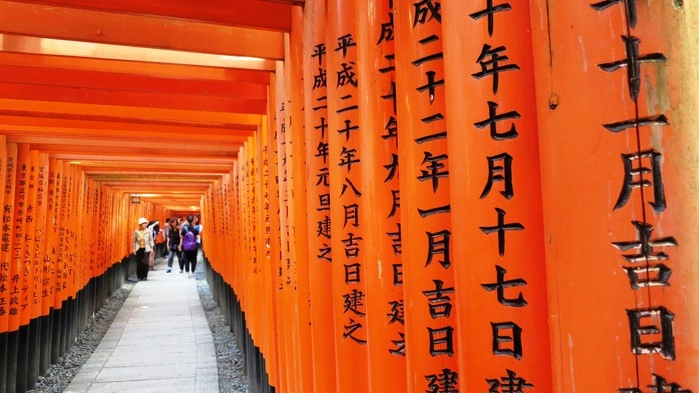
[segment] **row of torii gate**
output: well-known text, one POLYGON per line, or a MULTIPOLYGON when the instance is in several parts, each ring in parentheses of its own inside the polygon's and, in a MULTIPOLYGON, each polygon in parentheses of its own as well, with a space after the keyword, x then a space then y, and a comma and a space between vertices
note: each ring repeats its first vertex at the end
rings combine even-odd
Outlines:
POLYGON ((303 12, 296 12, 284 67, 276 72, 275 123, 255 136, 240 153, 239 167, 214 191, 209 206, 225 215, 208 215, 218 227, 235 229, 215 242, 234 242, 235 248, 208 254, 223 281, 230 283, 242 307, 251 336, 264 357, 270 385, 283 392, 656 392, 695 392, 699 383, 699 349, 694 232, 697 136, 697 68, 690 60, 697 52, 696 12, 689 3, 615 1, 594 2, 432 1, 306 2, 303 12))
MULTIPOLYGON (((699 390, 699 327, 697 252, 697 122, 699 70, 692 60, 699 55, 696 6, 692 2, 615 0, 572 2, 387 0, 335 1, 308 0, 295 10, 284 63, 279 61, 270 97, 268 119, 240 150, 233 170, 211 186, 201 204, 209 282, 245 353, 252 391, 305 392, 572 392, 679 393, 699 390)), ((170 213, 149 205, 129 207, 121 195, 110 199, 75 198, 70 208, 79 212, 85 202, 95 211, 120 212, 129 224, 145 212, 165 217, 170 213)), ((123 277, 106 268, 79 270, 86 277, 123 277)), ((76 298, 86 280, 74 281, 76 298)), ((110 278, 110 289, 122 281, 110 278)))

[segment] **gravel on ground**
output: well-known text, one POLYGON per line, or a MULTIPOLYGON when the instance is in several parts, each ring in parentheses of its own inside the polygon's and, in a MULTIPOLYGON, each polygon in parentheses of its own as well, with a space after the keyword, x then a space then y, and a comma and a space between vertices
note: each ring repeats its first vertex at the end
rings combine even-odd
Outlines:
POLYGON ((213 338, 216 350, 219 381, 219 393, 246 393, 248 389, 247 377, 243 373, 243 358, 236 344, 236 338, 227 322, 225 320, 220 309, 214 300, 207 281, 198 279, 197 285, 202 305, 206 315, 213 338))

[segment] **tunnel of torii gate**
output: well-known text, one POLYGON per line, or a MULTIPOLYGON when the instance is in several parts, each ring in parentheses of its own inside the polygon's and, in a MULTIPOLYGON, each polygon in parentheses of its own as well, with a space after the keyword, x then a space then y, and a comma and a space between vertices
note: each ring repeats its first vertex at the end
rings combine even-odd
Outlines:
POLYGON ((91 315, 131 274, 130 237, 138 218, 158 219, 194 213, 201 214, 208 282, 244 353, 252 392, 384 393, 549 392, 699 393, 699 171, 699 9, 694 1, 404 0, 208 0, 0 1, 0 5, 0 164, 2 216, 0 263, 0 393, 24 392, 68 349, 91 315))

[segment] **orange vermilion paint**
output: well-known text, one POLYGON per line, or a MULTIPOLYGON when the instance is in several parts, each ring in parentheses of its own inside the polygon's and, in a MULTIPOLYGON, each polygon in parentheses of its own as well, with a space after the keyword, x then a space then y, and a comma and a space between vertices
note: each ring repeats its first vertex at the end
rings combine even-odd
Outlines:
POLYGON ((458 368, 455 354, 458 348, 455 313, 459 307, 454 296, 454 274, 451 241, 449 158, 447 152, 447 134, 443 63, 441 23, 440 9, 430 1, 415 3, 396 2, 394 19, 396 46, 397 110, 399 127, 398 138, 400 168, 401 238, 403 254, 403 275, 405 307, 405 338, 407 369, 407 392, 412 393, 433 390, 443 385, 440 389, 458 389, 458 368))
POLYGON ((332 233, 332 296, 335 324, 334 334, 336 353, 337 393, 362 393, 368 391, 366 293, 366 265, 361 217, 364 206, 362 198, 363 193, 361 176, 362 156, 360 134, 366 130, 360 130, 358 86, 361 77, 357 72, 357 36, 354 3, 337 0, 326 1, 326 24, 327 92, 327 122, 329 183, 330 213, 332 233))
POLYGON ((45 258, 45 245, 46 195, 46 176, 48 168, 48 154, 36 151, 32 151, 32 166, 30 169, 30 179, 33 184, 32 191, 34 195, 29 198, 33 201, 32 224, 31 231, 34 242, 34 246, 27 251, 31 259, 32 271, 32 279, 30 285, 30 289, 32 301, 32 306, 31 319, 48 314, 42 312, 42 304, 46 299, 42 294, 44 278, 48 276, 48 271, 45 277, 43 266, 45 258))
MULTIPOLYGON (((0 240, 0 244, 4 246, 0 249, 0 281, 0 285, 9 286, 10 274, 11 271, 7 252, 1 251, 5 248, 4 245, 4 241, 0 240)), ((9 316, 9 295, 8 291, 2 291, 0 294, 0 301, 2 305, 0 307, 3 311, 0 317, 0 334, 8 331, 10 314, 9 316)), ((0 135, 0 178, 3 182, 7 182, 8 154, 6 139, 5 135, 0 135)), ((0 194, 0 206, 4 207, 7 191, 6 184, 0 194)), ((4 230, 2 231, 3 237, 7 235, 4 230)))
POLYGON ((276 139, 274 135, 276 128, 273 123, 275 118, 273 114, 275 103, 274 83, 270 87, 269 111, 262 128, 263 151, 262 160, 264 200, 265 230, 264 245, 265 250, 263 263, 265 288, 266 292, 265 299, 268 306, 268 317, 266 328, 269 343, 268 368, 272 385, 279 388, 281 381, 281 356, 279 344, 277 339, 279 330, 278 324, 280 304, 277 277, 277 273, 281 263, 280 258, 279 200, 278 196, 277 171, 276 139))
POLYGON ((275 132, 275 149, 277 157, 275 172, 278 189, 279 238, 278 240, 280 255, 275 273, 278 298, 277 307, 278 317, 277 321, 280 356, 279 360, 280 368, 280 391, 294 392, 296 388, 295 384, 296 366, 294 362, 296 356, 293 352, 291 303, 292 297, 292 271, 290 255, 288 195, 289 190, 287 178, 288 174, 288 166, 286 158, 287 138, 287 111, 288 88, 287 81, 288 75, 284 73, 284 63, 278 62, 276 75, 275 132))
POLYGON ((31 307, 29 285, 31 278, 29 266, 25 257, 27 242, 27 219, 29 200, 29 169, 31 165, 31 156, 29 144, 18 144, 16 176, 15 180, 14 217, 10 224, 13 230, 10 242, 11 263, 13 267, 11 296, 16 296, 16 302, 10 302, 15 304, 18 315, 14 322, 21 326, 28 325, 31 312, 31 307))
MULTIPOLYGON (((50 162, 50 169, 54 174, 54 183, 55 191, 53 209, 53 215, 55 218, 54 224, 52 229, 55 237, 53 241, 54 247, 53 259, 54 271, 52 282, 54 304, 53 305, 54 309, 62 309, 62 293, 59 289, 62 285, 63 280, 62 276, 63 268, 63 262, 61 250, 61 243, 63 235, 61 230, 63 223, 61 212, 64 198, 63 187, 64 178, 63 173, 63 165, 61 160, 52 159, 50 162)), ((128 254, 132 253, 129 249, 128 254)))
POLYGON ((395 110, 396 101, 395 88, 393 17, 390 0, 365 0, 357 2, 358 63, 357 68, 363 82, 359 84, 360 102, 360 123, 362 147, 362 185, 367 192, 363 194, 364 251, 366 264, 367 300, 367 327, 369 346, 369 385, 372 392, 406 392, 406 364, 404 346, 404 313, 400 232, 400 215, 398 148, 398 127, 395 110))
POLYGON ((329 184, 327 180, 329 163, 327 155, 323 154, 328 141, 327 87, 326 83, 327 61, 327 51, 325 41, 325 2, 321 0, 310 0, 305 3, 304 12, 303 65, 304 75, 304 105, 305 139, 293 142, 305 144, 307 172, 305 179, 307 186, 307 204, 309 233, 307 238, 309 258, 308 270, 309 280, 312 344, 313 376, 313 392, 336 392, 335 340, 333 309, 334 301, 332 293, 332 266, 330 248, 331 242, 329 184))
POLYGON ((296 310, 294 326, 298 327, 294 340, 299 372, 297 376, 299 392, 313 391, 313 352, 308 350, 312 346, 310 306, 309 257, 308 241, 309 231, 307 200, 305 137, 304 109, 303 42, 304 25, 303 9, 295 6, 292 10, 292 28, 289 37, 289 54, 288 59, 290 64, 289 97, 289 122, 287 130, 289 144, 287 148, 287 160, 290 164, 289 171, 290 175, 288 180, 292 191, 288 196, 290 200, 291 229, 290 234, 292 263, 295 267, 294 272, 294 291, 293 302, 296 310))
POLYGON ((445 72, 448 116, 452 219, 460 224, 452 230, 456 263, 456 298, 458 303, 459 371, 462 391, 504 390, 510 381, 521 381, 522 388, 551 393, 550 357, 541 198, 535 95, 533 87, 533 61, 529 31, 529 11, 527 7, 508 6, 488 15, 483 3, 445 2, 443 9, 445 72), (499 68, 490 63, 494 58, 499 68))
POLYGON ((46 217, 44 221, 45 255, 43 265, 48 273, 41 289, 46 292, 46 297, 42 303, 42 312, 45 316, 55 307, 55 291, 57 271, 57 256, 56 252, 58 244, 58 226, 56 210, 58 199, 58 193, 56 185, 56 178, 57 174, 56 169, 57 163, 56 159, 52 158, 48 160, 47 171, 46 194, 46 217))
MULTIPOLYGON (((548 2, 532 1, 531 7, 538 105, 543 194, 552 337, 553 391, 696 391, 699 387, 699 373, 696 322, 696 230, 690 228, 696 220, 696 203, 686 190, 696 190, 696 138, 678 114, 682 107, 678 90, 683 84, 682 51, 677 48, 682 43, 681 12, 676 2, 611 2, 607 8, 598 2, 581 2, 561 7, 547 7, 548 2)), ((695 92, 682 97, 691 100, 695 92)))

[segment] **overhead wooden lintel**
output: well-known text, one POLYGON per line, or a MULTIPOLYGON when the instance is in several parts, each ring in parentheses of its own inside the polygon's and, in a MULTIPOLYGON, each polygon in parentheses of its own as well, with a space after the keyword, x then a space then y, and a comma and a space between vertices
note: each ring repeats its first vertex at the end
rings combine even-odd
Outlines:
POLYGON ((146 108, 197 110, 212 112, 233 112, 264 115, 267 109, 266 99, 249 99, 241 95, 232 95, 228 97, 201 96, 195 95, 158 94, 107 89, 93 89, 81 87, 73 87, 51 86, 22 83, 12 83, 0 82, 0 97, 4 98, 24 100, 41 100, 55 102, 82 103, 87 104, 117 106, 118 107, 135 106, 146 108))
POLYGON ((114 13, 81 9, 6 1, 0 1, 0 32, 17 35, 51 38, 72 41, 175 50, 231 56, 239 56, 278 60, 284 58, 283 33, 257 29, 183 20, 153 16, 114 13))
MULTIPOLYGON (((248 82, 238 81, 189 79, 164 76, 146 76, 130 74, 124 72, 100 71, 37 67, 28 64, 24 65, 4 65, 0 57, 0 82, 30 87, 47 87, 78 88, 84 91, 96 91, 144 93, 154 94, 156 99, 165 95, 170 95, 174 97, 217 97, 267 101, 267 84, 252 81, 248 82)), ((0 89, 1 94, 5 89, 0 89)))
POLYGON ((231 127, 208 127, 201 125, 191 125, 168 122, 147 122, 125 121, 118 119, 98 117, 88 117, 89 121, 78 116, 56 117, 62 115, 31 112, 11 112, 7 114, 0 109, 0 131, 10 132, 14 134, 59 134, 81 136, 93 134, 118 134, 128 136, 134 133, 147 132, 152 134, 175 135, 174 140, 190 134, 197 134, 215 141, 219 140, 228 141, 232 140, 243 142, 254 132, 256 126, 244 125, 231 125, 231 127))
MULTIPOLYGON (((78 160, 81 154, 100 153, 107 153, 115 151, 115 147, 109 145, 97 146, 83 145, 79 146, 67 144, 30 143, 30 147, 35 150, 50 154, 60 154, 69 155, 74 154, 78 160)), ((175 147, 171 146, 164 148, 157 146, 144 147, 134 142, 127 150, 141 157, 142 162, 147 162, 148 159, 159 154, 177 154, 186 157, 192 154, 192 149, 185 144, 179 144, 175 147)), ((208 157, 220 157, 229 158, 236 155, 238 148, 233 151, 229 151, 223 150, 207 150, 205 156, 208 157)), ((203 152, 199 152, 199 157, 204 156, 203 152)))
POLYGON ((291 27, 291 17, 289 3, 303 3, 303 0, 288 1, 282 0, 208 0, 204 3, 187 0, 99 0, 32 0, 33 3, 70 7, 110 12, 157 15, 182 19, 196 20, 232 26, 250 27, 269 30, 290 31, 291 27))
POLYGON ((16 113, 31 113, 31 116, 44 117, 48 114, 58 115, 65 118, 77 118, 87 120, 114 121, 135 121, 154 124, 167 123, 181 125, 193 125, 219 127, 227 127, 231 125, 249 125, 256 126, 262 124, 264 116, 252 114, 181 110, 157 108, 125 107, 77 103, 69 103, 34 100, 21 100, 0 98, 0 114, 16 115, 16 113))
POLYGON ((24 67, 34 67, 44 69, 58 69, 95 72, 103 72, 162 78, 219 81, 242 82, 268 84, 270 79, 270 71, 245 69, 175 64, 154 63, 145 61, 132 61, 52 55, 22 52, 0 52, 0 64, 24 67))

